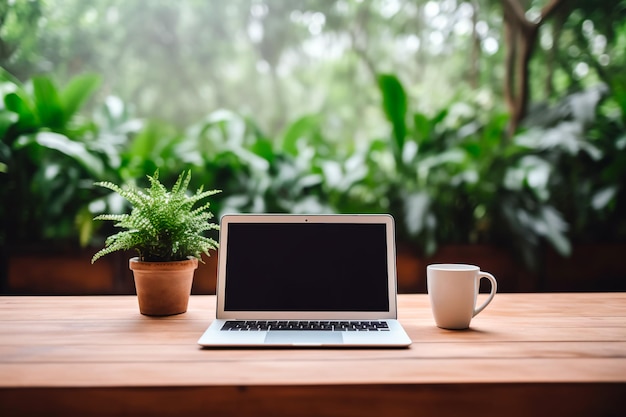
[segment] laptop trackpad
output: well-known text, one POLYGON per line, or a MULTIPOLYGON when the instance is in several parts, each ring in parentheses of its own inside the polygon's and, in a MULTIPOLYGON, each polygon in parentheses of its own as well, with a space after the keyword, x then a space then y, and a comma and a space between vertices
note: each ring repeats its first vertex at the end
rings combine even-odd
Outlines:
POLYGON ((272 344, 301 344, 305 345, 330 344, 339 344, 343 343, 343 338, 341 333, 328 331, 269 331, 266 336, 265 343, 272 344))

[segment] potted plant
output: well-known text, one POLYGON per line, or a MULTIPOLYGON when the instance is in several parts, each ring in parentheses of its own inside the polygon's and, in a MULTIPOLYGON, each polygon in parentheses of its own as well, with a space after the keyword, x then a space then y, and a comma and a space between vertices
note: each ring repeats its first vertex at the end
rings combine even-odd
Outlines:
POLYGON ((209 210, 209 202, 195 208, 196 203, 221 191, 218 190, 203 191, 202 186, 194 195, 187 195, 187 190, 191 177, 191 171, 181 173, 170 192, 158 180, 158 171, 152 176, 148 176, 151 186, 143 190, 135 187, 121 187, 110 182, 98 182, 96 185, 112 190, 130 202, 132 209, 130 214, 105 214, 97 216, 93 220, 108 220, 117 222, 114 226, 126 229, 108 237, 103 248, 93 256, 92 263, 104 255, 121 250, 137 250, 138 256, 129 260, 130 268, 133 272, 140 310, 141 314, 160 316, 184 313, 187 308, 194 272, 203 253, 210 257, 209 250, 218 248, 218 243, 214 239, 204 236, 204 231, 220 229, 218 225, 209 220, 214 216, 209 210))

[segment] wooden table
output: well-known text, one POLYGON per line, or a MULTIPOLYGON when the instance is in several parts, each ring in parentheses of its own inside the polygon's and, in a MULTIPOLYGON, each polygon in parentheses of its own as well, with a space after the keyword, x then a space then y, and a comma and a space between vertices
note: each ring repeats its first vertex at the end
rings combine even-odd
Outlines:
POLYGON ((535 416, 546 415, 589 416, 626 416, 626 293, 498 294, 490 306, 473 320, 471 331, 445 331, 434 326, 426 294, 399 295, 399 318, 415 343, 408 349, 201 350, 195 343, 215 314, 215 296, 192 296, 188 313, 167 318, 152 318, 139 315, 135 296, 29 297, 0 297, 0 416, 56 415, 99 416, 109 415, 248 416, 404 416, 427 415, 535 416))

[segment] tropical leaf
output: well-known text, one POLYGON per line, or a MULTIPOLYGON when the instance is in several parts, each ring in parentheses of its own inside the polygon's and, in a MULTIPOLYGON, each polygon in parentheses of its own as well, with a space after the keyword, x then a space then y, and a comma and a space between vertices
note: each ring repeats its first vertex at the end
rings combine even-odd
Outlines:
POLYGON ((407 96, 401 83, 395 75, 385 74, 378 75, 378 83, 383 97, 383 110, 388 120, 392 123, 396 154, 399 160, 404 144, 407 131, 406 118, 408 103, 407 96))
POLYGON ((39 76, 32 79, 33 85, 36 112, 42 125, 53 129, 57 129, 65 126, 66 119, 57 89, 49 77, 39 76))
POLYGON ((14 92, 8 93, 4 98, 5 108, 18 115, 18 128, 23 131, 36 128, 37 122, 37 117, 35 113, 35 109, 33 104, 25 93, 19 89, 14 92))
POLYGON ((64 115, 64 122, 66 123, 70 121, 75 114, 85 102, 95 91, 98 87, 102 79, 98 75, 92 74, 83 74, 73 78, 60 94, 60 101, 64 115))
POLYGON ((282 138, 281 149, 287 153, 294 156, 298 154, 298 142, 302 140, 308 141, 312 141, 312 135, 316 135, 320 127, 320 118, 316 115, 308 115, 301 117, 291 124, 288 127, 282 138))
POLYGON ((31 135, 32 140, 43 147, 55 150, 75 160, 88 172, 97 177, 102 177, 104 174, 104 167, 102 161, 94 156, 87 148, 85 144, 80 142, 74 141, 70 139, 66 136, 58 133, 48 132, 41 132, 31 135))

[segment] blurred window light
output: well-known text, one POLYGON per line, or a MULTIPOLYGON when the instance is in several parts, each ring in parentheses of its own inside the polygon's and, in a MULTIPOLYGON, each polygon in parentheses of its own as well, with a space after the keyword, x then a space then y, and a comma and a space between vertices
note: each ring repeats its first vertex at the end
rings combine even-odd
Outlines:
POLYGON ((499 44, 497 40, 493 37, 488 37, 482 41, 482 47, 485 52, 490 55, 493 55, 497 53, 499 49, 499 44))
POLYGON ((270 69, 270 66, 268 62, 264 60, 260 60, 256 62, 256 68, 257 72, 261 74, 265 74, 269 73, 270 69))
POLYGON ((411 53, 417 52, 420 48, 421 44, 421 41, 419 37, 413 34, 412 34, 404 38, 404 45, 408 52, 411 53))
POLYGON ((458 18, 463 19, 470 19, 473 17, 474 13, 474 8, 468 3, 461 3, 456 10, 456 14, 458 18))
POLYGON ((610 57, 608 54, 602 54, 598 59, 599 63, 603 66, 608 66, 610 63, 611 62, 610 57))
POLYGON ((247 31, 249 39, 254 43, 259 43, 263 40, 264 34, 264 30, 263 26, 259 21, 253 20, 248 24, 247 31))
POLYGON ((480 37, 486 37, 489 31, 489 27, 488 24, 484 21, 481 20, 476 23, 476 25, 475 29, 477 33, 480 37))
POLYGON ((585 20, 582 25, 583 33, 587 36, 592 36, 594 31, 594 26, 593 22, 589 20, 585 20))
POLYGON ((424 12, 425 16, 427 19, 431 19, 438 15, 440 12, 440 8, 439 3, 438 3, 434 1, 430 1, 425 4, 424 8, 424 12))
POLYGON ((546 31, 542 31, 541 34, 540 39, 540 43, 541 47, 545 50, 550 50, 553 46, 554 40, 551 32, 546 31))
POLYGON ((399 0, 384 0, 381 5, 380 10, 381 15, 386 18, 390 18, 398 13, 401 9, 401 4, 399 0))
POLYGON ((290 20, 295 23, 302 23, 302 21, 303 13, 299 10, 293 10, 290 14, 290 20))
POLYGON ((603 35, 595 35, 597 36, 593 36, 591 44, 593 54, 596 55, 600 55, 605 52, 605 49, 607 45, 607 40, 605 36, 603 35))
POLYGON ((527 20, 534 23, 538 23, 541 19, 541 10, 535 7, 532 7, 532 8, 527 11, 526 11, 525 15, 527 20))
POLYGON ((449 20, 447 16, 443 15, 438 15, 433 18, 431 22, 432 26, 433 27, 439 30, 446 30, 449 25, 449 20))
POLYGON ((266 4, 262 3, 256 3, 251 5, 250 9, 250 13, 254 18, 261 19, 267 15, 268 13, 268 7, 266 4))
POLYGON ((315 36, 321 33, 326 21, 325 15, 320 12, 316 12, 312 14, 308 20, 308 29, 311 34, 315 36))
POLYGON ((578 78, 582 78, 589 74, 589 66, 587 63, 583 62, 579 62, 575 67, 574 69, 574 73, 578 78))
POLYGON ((470 34, 472 30, 472 24, 471 20, 466 18, 462 18, 455 23, 454 28, 454 33, 457 35, 461 36, 465 36, 470 34))

